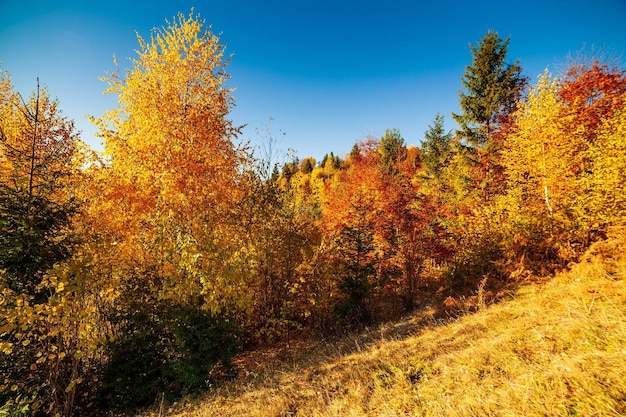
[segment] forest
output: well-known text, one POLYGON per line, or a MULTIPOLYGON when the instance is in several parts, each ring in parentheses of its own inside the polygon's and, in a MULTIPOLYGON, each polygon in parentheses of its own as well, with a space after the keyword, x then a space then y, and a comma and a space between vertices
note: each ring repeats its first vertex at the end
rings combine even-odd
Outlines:
POLYGON ((118 106, 92 119, 104 144, 103 153, 90 150, 47 88, 37 86, 27 98, 13 89, 10 73, 0 73, 0 415, 107 415, 131 412, 165 401, 205 392, 236 373, 230 361, 239 353, 300 339, 328 340, 434 306, 442 317, 453 317, 498 301, 508 290, 569 268, 590 246, 612 234, 626 234, 626 71, 617 59, 587 56, 569 60, 561 74, 543 73, 534 80, 523 74, 521 63, 507 61, 509 40, 491 31, 470 47, 473 59, 459 83, 461 113, 450 115, 459 129, 448 130, 445 115, 436 114, 419 147, 407 146, 399 130, 390 127, 382 137, 364 138, 343 158, 330 152, 322 160, 296 159, 279 166, 241 140, 241 128, 228 119, 235 102, 227 71, 229 58, 219 39, 195 16, 181 14, 146 40, 138 36, 137 54, 127 67, 103 76, 106 93, 116 95, 118 106))

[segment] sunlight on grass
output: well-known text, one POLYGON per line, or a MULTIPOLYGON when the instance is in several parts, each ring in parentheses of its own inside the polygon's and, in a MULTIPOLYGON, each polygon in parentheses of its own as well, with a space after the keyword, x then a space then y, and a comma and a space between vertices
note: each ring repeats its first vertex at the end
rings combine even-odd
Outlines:
POLYGON ((566 416, 617 416, 626 414, 626 282, 626 257, 620 254, 621 247, 603 243, 593 246, 587 257, 569 272, 560 274, 545 284, 521 287, 511 299, 446 324, 431 321, 425 326, 418 315, 403 322, 391 324, 328 345, 318 344, 305 353, 264 365, 259 371, 216 387, 205 398, 155 411, 145 416, 167 415, 180 416, 414 416, 566 416))

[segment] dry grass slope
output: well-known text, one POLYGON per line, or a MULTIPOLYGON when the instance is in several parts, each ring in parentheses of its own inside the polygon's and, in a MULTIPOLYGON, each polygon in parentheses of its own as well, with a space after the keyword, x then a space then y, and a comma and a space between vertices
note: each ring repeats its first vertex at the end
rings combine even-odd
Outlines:
POLYGON ((431 322, 425 325, 423 318, 416 316, 409 320, 380 328, 333 344, 313 346, 308 352, 267 363, 245 376, 217 387, 203 399, 154 410, 150 415, 195 416, 325 416, 621 416, 626 415, 626 254, 622 253, 626 243, 623 237, 596 244, 581 263, 543 284, 522 287, 511 299, 446 324, 431 322))

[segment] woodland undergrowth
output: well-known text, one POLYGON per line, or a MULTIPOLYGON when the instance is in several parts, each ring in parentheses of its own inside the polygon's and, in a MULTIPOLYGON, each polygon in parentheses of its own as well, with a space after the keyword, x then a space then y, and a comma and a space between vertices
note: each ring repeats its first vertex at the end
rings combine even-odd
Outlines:
MULTIPOLYGON (((617 416, 626 414, 626 382, 622 376, 626 365, 626 257, 622 248, 626 241, 624 231, 592 246, 580 261, 565 272, 557 273, 544 283, 524 285, 502 301, 456 319, 438 320, 432 314, 432 309, 421 310, 405 320, 385 324, 331 343, 313 343, 296 346, 268 359, 259 354, 255 369, 242 369, 239 379, 217 385, 206 397, 158 407, 143 416, 373 416, 475 416, 496 415, 559 416, 574 415, 617 416)), ((244 361, 249 365, 256 363, 249 357, 244 361)))

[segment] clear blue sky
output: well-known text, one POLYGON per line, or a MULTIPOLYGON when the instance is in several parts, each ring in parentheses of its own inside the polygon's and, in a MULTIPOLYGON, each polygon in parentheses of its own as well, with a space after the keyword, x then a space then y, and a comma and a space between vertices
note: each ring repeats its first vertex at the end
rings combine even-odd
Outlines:
POLYGON ((619 55, 626 52, 626 0, 534 0, 522 2, 484 1, 343 1, 337 0, 243 1, 239 0, 151 1, 14 1, 0 0, 0 67, 11 74, 17 90, 26 96, 35 88, 37 76, 59 100, 65 115, 75 120, 84 140, 96 149, 101 149, 85 114, 99 116, 103 111, 116 105, 115 97, 102 95, 106 85, 97 78, 113 68, 113 54, 121 63, 128 57, 134 57, 137 46, 135 31, 148 39, 152 27, 160 27, 180 11, 187 15, 192 7, 221 38, 233 56, 229 69, 237 106, 231 115, 235 123, 247 125, 241 138, 258 143, 257 128, 264 129, 272 115, 272 129, 282 150, 294 149, 300 158, 314 155, 318 160, 329 151, 343 157, 355 142, 371 134, 380 137, 388 127, 399 129, 407 144, 418 144, 437 113, 445 115, 448 129, 454 128, 450 113, 459 111, 458 95, 465 66, 471 64, 470 43, 477 43, 488 30, 497 31, 503 39, 510 36, 509 61, 519 60, 525 73, 533 81, 547 67, 554 72, 573 54, 585 47, 600 49, 619 55))

